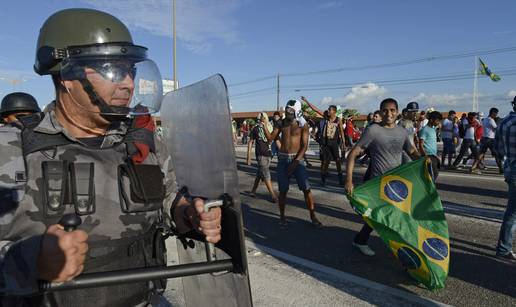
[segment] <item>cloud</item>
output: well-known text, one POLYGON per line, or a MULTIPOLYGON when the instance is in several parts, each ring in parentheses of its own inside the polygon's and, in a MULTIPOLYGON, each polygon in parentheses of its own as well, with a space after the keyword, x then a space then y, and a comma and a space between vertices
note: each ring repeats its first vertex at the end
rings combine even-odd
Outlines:
MULTIPOLYGON (((0 68, 0 81, 13 82, 24 82, 34 78, 36 74, 32 71, 17 70, 3 69, 0 68)), ((2 62, 0 59, 0 63, 2 62)))
MULTIPOLYGON (((472 105, 473 97, 472 93, 454 94, 430 94, 420 93, 410 99, 419 103, 421 109, 426 109, 432 107, 437 110, 445 112, 451 109, 463 112, 471 111, 473 107, 472 105)), ((478 99, 479 111, 486 113, 487 110, 492 107, 497 107, 504 113, 510 111, 510 106, 508 98, 513 98, 516 94, 516 90, 512 90, 505 94, 499 94, 489 95, 481 93, 478 93, 478 99)))
POLYGON ((345 108, 356 109, 361 112, 369 112, 377 108, 380 100, 387 92, 386 88, 373 83, 366 83, 364 84, 358 85, 351 88, 350 91, 343 96, 339 97, 324 97, 321 101, 321 105, 329 105, 331 104, 340 105, 345 108))
MULTIPOLYGON (((412 101, 417 101, 420 105, 420 107, 425 109, 432 107, 435 109, 448 108, 457 108, 459 107, 464 110, 470 110, 472 107, 472 93, 464 93, 460 95, 452 94, 432 94, 420 93, 414 97, 408 99, 412 101)), ((483 97, 479 93, 479 104, 483 97)))
POLYGON ((507 36, 512 34, 516 31, 510 30, 505 30, 503 31, 497 31, 493 32, 493 35, 498 36, 507 36))
MULTIPOLYGON (((178 41, 191 51, 198 54, 206 54, 211 50, 215 41, 222 41, 227 44, 233 44, 239 42, 237 24, 233 15, 242 3, 238 0, 193 0, 183 1, 177 0, 176 5, 176 32, 178 41)), ((172 37, 172 5, 170 0, 127 0, 123 1, 93 0, 81 0, 85 3, 97 9, 109 12, 121 19, 130 29, 144 31, 154 35, 172 37)))
POLYGON ((330 9, 340 7, 345 3, 338 1, 328 1, 319 5, 319 8, 322 9, 330 9))
POLYGON ((21 41, 20 37, 15 35, 3 33, 1 33, 0 36, 0 41, 17 41, 17 42, 21 41))
MULTIPOLYGON (((370 112, 378 109, 379 102, 387 96, 388 90, 384 87, 374 83, 366 83, 353 87, 346 95, 335 97, 323 97, 320 102, 321 105, 326 106, 333 104, 340 105, 344 108, 356 109, 362 114, 370 112)), ((404 97, 394 96, 392 97, 399 97, 400 108, 405 107, 405 102, 412 101, 417 101, 422 110, 430 108, 443 112, 453 109, 460 112, 467 112, 472 110, 472 93, 453 94, 447 93, 427 93, 421 92, 418 94, 404 97)), ((490 94, 478 93, 478 98, 479 110, 485 113, 492 107, 500 108, 501 114, 507 114, 511 109, 510 101, 516 96, 516 88, 503 94, 490 94)), ((390 94, 395 96, 395 93, 390 94)))

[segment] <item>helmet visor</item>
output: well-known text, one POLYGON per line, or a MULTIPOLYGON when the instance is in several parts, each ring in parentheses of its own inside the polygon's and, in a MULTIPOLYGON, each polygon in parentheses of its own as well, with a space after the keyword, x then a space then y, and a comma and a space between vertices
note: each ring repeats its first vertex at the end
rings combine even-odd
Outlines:
POLYGON ((60 72, 62 80, 76 80, 82 83, 84 89, 90 97, 98 97, 110 107, 110 111, 105 109, 100 111, 103 115, 137 115, 150 114, 158 112, 160 108, 163 94, 162 80, 160 72, 156 64, 151 60, 147 59, 139 61, 120 57, 107 57, 103 58, 85 57, 72 57, 63 60, 62 67, 60 72))

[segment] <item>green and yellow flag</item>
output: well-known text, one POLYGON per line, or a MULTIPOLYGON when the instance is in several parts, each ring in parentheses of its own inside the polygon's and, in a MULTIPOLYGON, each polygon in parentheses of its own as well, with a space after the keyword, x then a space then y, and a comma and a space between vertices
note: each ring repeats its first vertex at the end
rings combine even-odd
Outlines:
POLYGON ((493 73, 481 59, 479 57, 479 70, 480 74, 484 75, 489 76, 492 81, 496 82, 501 80, 501 79, 498 75, 493 73))
POLYGON ((441 202, 431 176, 431 165, 429 160, 422 159, 405 164, 386 173, 382 176, 374 178, 359 186, 354 189, 352 195, 348 195, 351 205, 358 214, 362 215, 364 219, 380 236, 410 275, 431 290, 443 288, 448 274, 450 251, 448 228, 441 202))

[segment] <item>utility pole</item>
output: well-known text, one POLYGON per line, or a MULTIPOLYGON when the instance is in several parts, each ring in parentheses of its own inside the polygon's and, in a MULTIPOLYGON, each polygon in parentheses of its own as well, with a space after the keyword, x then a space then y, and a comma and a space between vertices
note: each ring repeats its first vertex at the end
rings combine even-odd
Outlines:
POLYGON ((280 109, 280 74, 277 74, 277 90, 276 92, 277 96, 276 94, 277 102, 277 111, 281 110, 280 109))
POLYGON ((173 0, 172 7, 173 7, 172 11, 173 15, 173 72, 174 86, 174 90, 178 90, 178 85, 176 65, 176 8, 175 10, 176 5, 176 1, 174 0, 173 0))

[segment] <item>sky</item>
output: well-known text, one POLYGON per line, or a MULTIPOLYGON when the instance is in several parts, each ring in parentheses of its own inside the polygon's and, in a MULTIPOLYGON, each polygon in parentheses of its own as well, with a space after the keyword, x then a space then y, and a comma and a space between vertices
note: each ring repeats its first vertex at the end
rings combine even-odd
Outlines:
MULTIPOLYGON (((421 109, 472 111, 473 81, 477 54, 502 80, 494 83, 487 76, 479 76, 478 83, 479 110, 485 113, 494 105, 505 115, 510 111, 510 102, 516 94, 516 24, 513 16, 516 11, 516 1, 444 0, 422 1, 388 0, 176 0, 177 44, 177 74, 180 87, 191 84, 217 73, 223 74, 228 84, 232 111, 276 110, 278 73, 281 107, 290 99, 302 96, 321 108, 334 104, 357 109, 363 113, 374 111, 382 99, 389 97, 397 98, 402 108, 410 101, 418 101, 421 109)), ((0 16, 0 97, 17 90, 32 93, 43 107, 55 98, 50 77, 37 75, 33 71, 36 43, 39 29, 48 16, 61 9, 79 7, 99 9, 115 15, 129 27, 135 43, 149 48, 149 55, 158 65, 164 78, 173 79, 172 30, 172 0, 21 0, 3 2, 0 16)))

